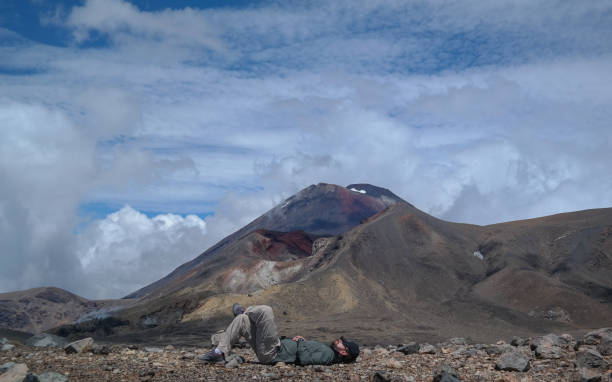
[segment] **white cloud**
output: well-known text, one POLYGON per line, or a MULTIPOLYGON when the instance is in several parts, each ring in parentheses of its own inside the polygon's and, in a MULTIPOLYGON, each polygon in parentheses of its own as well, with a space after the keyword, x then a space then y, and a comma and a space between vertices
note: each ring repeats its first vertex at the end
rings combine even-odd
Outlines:
MULTIPOLYGON (((79 259, 80 253, 76 247, 74 229, 80 223, 77 214, 78 205, 92 192, 101 188, 116 192, 131 187, 140 187, 163 173, 171 173, 176 167, 176 161, 160 161, 139 150, 119 151, 107 158, 99 153, 95 138, 98 134, 91 135, 87 129, 80 127, 61 110, 54 110, 42 105, 13 102, 0 102, 0 124, 3 128, 3 138, 0 142, 0 175, 3 184, 0 190, 0 251, 4 254, 0 259, 0 289, 5 290, 23 289, 36 286, 57 285, 82 294, 92 293, 92 287, 86 283, 79 259)), ((109 130, 116 127, 108 125, 109 130)))
POLYGON ((118 211, 109 215, 104 219, 92 222, 77 238, 77 251, 84 274, 88 281, 88 295, 99 298, 110 297, 121 297, 163 277, 172 269, 191 259, 202 252, 203 239, 206 234, 206 222, 194 215, 182 216, 171 214, 164 214, 150 218, 127 205, 118 211))
POLYGON ((203 13, 193 9, 173 10, 168 9, 157 13, 143 12, 128 2, 120 0, 87 0, 83 6, 74 7, 68 16, 67 25, 74 28, 74 34, 78 43, 90 38, 90 32, 95 31, 108 34, 111 38, 128 43, 135 37, 139 39, 160 42, 160 40, 173 44, 180 45, 184 44, 191 45, 195 44, 207 48, 220 51, 224 50, 223 45, 208 25, 207 20, 203 17, 203 13))
POLYGON ((164 10, 148 13, 123 0, 90 0, 53 18, 76 36, 75 46, 40 45, 0 29, 9 43, 0 46, 5 67, 34 71, 32 75, 0 74, 0 121, 3 126, 0 203, 3 253, 15 254, 3 259, 1 290, 51 283, 94 295, 126 293, 145 278, 132 283, 121 269, 132 270, 154 258, 158 267, 147 273, 164 274, 306 185, 321 182, 342 184, 368 182, 388 188, 425 211, 456 221, 488 223, 579 209, 612 205, 612 185, 607 164, 612 161, 612 67, 609 1, 571 3, 556 1, 431 1, 342 1, 310 3, 267 3, 246 8, 164 10), (103 274, 95 269, 116 270, 116 290, 92 290, 77 280, 64 282, 66 274, 86 274, 80 262, 87 252, 86 270, 98 278, 103 274), (88 226, 75 215, 82 201, 131 206, 88 226), (172 215, 174 231, 137 210, 187 214, 216 212, 205 219, 205 230, 188 226, 188 218, 172 215), (159 246, 138 248, 129 235, 122 238, 111 233, 124 232, 159 246), (87 46, 102 34, 109 44, 87 46), (75 238, 74 226, 84 227, 75 238))

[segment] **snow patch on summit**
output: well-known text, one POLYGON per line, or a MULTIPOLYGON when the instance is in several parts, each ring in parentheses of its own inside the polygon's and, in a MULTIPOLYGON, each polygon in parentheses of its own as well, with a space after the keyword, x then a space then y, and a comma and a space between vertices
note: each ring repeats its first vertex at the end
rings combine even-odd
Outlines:
POLYGON ((351 191, 363 194, 366 194, 366 190, 360 189, 362 190, 354 188, 350 188, 351 191))

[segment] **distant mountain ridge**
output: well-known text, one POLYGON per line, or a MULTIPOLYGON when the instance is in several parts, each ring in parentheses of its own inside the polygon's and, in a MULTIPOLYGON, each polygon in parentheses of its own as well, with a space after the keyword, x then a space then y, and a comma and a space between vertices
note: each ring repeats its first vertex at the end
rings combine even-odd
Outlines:
MULTIPOLYGON (((385 189, 366 184, 352 184, 346 187, 322 183, 307 187, 156 282, 130 295, 139 298, 138 302, 116 313, 120 325, 105 333, 117 341, 137 341, 143 338, 174 338, 177 343, 198 344, 210 334, 226 325, 231 316, 228 306, 237 301, 244 305, 267 304, 274 308, 282 334, 307 333, 311 338, 328 340, 331 333, 348 335, 360 342, 389 343, 407 339, 434 341, 460 336, 486 342, 513 335, 530 335, 612 326, 612 221, 612 208, 589 210, 484 226, 447 222, 427 214, 385 189)), ((56 331, 64 335, 95 329, 67 325, 56 331)))
POLYGON ((90 300, 56 287, 42 287, 27 290, 0 294, 0 327, 32 333, 38 333, 57 326, 74 322, 86 314, 102 309, 113 307, 126 307, 131 302, 126 300, 90 300))
POLYGON ((285 312, 290 319, 280 326, 323 334, 322 328, 336 328, 362 340, 385 337, 392 342, 404 330, 423 338, 462 335, 483 339, 497 338, 500 333, 535 333, 544 331, 608 326, 612 323, 612 254, 612 209, 592 210, 485 226, 447 222, 424 213, 387 190, 366 184, 352 184, 346 187, 320 184, 304 189, 158 282, 145 289, 143 304, 124 313, 133 320, 155 316, 158 322, 213 325, 235 299, 245 304, 265 303, 285 312), (305 245, 312 239, 312 251, 297 250, 274 239, 288 232, 305 245), (377 320, 385 319, 385 333, 377 333, 377 320), (342 325, 349 317, 354 326, 342 325), (278 250, 284 255, 275 258, 278 250))

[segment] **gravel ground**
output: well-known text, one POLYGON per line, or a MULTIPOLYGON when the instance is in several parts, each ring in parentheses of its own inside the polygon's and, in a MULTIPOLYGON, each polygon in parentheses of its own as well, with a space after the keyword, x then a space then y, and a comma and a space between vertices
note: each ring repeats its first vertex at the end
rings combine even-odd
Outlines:
MULTIPOLYGON (((66 354, 62 348, 38 348, 16 344, 15 348, 0 352, 0 365, 10 362, 26 364, 30 372, 38 374, 51 371, 67 376, 70 381, 265 381, 273 380, 294 381, 432 381, 442 365, 450 366, 456 371, 461 381, 500 381, 517 382, 540 381, 580 381, 579 369, 576 365, 576 352, 571 344, 563 348, 558 359, 538 359, 528 345, 515 347, 501 342, 490 345, 440 344, 428 349, 421 344, 420 350, 435 351, 435 354, 403 354, 394 346, 363 348, 360 356, 355 363, 326 366, 311 366, 303 367, 285 364, 263 365, 252 363, 255 359, 250 349, 236 349, 236 353, 244 357, 247 362, 231 368, 220 365, 207 365, 197 360, 196 356, 210 350, 201 348, 175 348, 171 345, 164 348, 152 348, 123 345, 113 345, 105 348, 110 354, 94 354, 89 352, 77 354, 66 354), (496 370, 495 366, 504 351, 509 350, 525 354, 530 363, 530 369, 525 372, 496 370)), ((604 356, 604 367, 595 369, 602 382, 612 381, 611 356, 604 356)))

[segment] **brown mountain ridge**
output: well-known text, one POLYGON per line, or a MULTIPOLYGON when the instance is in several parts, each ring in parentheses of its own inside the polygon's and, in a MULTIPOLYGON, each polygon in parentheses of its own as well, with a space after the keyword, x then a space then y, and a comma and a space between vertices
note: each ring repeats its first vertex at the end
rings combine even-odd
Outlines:
MULTIPOLYGON (((487 342, 514 335, 532 335, 550 332, 573 332, 612 325, 612 208, 589 210, 484 226, 447 222, 428 215, 384 189, 365 184, 342 186, 320 184, 308 187, 160 280, 130 295, 141 299, 136 304, 115 314, 125 325, 117 326, 106 340, 138 342, 172 341, 178 344, 200 344, 207 341, 211 333, 225 326, 231 317, 229 308, 235 300, 245 305, 268 304, 274 308, 282 335, 302 334, 314 339, 327 340, 338 334, 350 336, 363 343, 393 343, 410 339, 432 341, 460 336, 487 342)), ((55 331, 65 335, 82 335, 83 328, 70 324, 55 331)))

